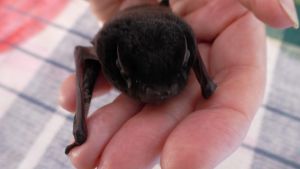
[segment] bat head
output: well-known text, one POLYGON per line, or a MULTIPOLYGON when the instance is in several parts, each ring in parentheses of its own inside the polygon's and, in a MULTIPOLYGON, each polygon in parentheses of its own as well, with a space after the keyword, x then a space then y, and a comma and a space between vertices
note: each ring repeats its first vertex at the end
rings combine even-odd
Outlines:
POLYGON ((186 84, 188 75, 193 59, 188 48, 187 40, 183 31, 176 22, 168 20, 163 17, 155 17, 142 15, 141 17, 133 16, 119 19, 109 24, 102 31, 100 43, 102 43, 100 52, 103 69, 106 78, 114 84, 117 88, 131 96, 147 103, 159 102, 177 94, 181 91, 186 84))

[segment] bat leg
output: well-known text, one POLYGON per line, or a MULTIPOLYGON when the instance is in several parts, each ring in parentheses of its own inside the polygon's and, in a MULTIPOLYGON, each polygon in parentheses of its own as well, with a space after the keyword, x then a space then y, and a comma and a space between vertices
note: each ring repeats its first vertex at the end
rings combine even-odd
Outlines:
POLYGON ((86 119, 88 112, 94 86, 100 70, 100 64, 93 48, 91 47, 86 47, 78 46, 75 48, 75 52, 76 76, 76 111, 73 123, 73 134, 75 142, 66 147, 65 152, 67 155, 74 147, 79 146, 85 142, 87 138, 88 133, 87 132, 87 128, 86 119))
POLYGON ((209 76, 204 64, 201 58, 199 51, 197 49, 197 53, 193 67, 193 69, 195 73, 196 77, 198 81, 201 85, 202 95, 205 99, 208 99, 214 92, 216 90, 217 86, 212 80, 209 76))
POLYGON ((189 27, 185 25, 181 25, 186 32, 185 33, 186 43, 188 47, 189 52, 191 57, 190 57, 188 65, 190 65, 192 66, 197 79, 201 86, 202 94, 202 96, 206 99, 207 99, 213 94, 217 87, 217 86, 212 80, 209 76, 208 72, 201 58, 201 56, 197 46, 197 41, 195 37, 192 32, 192 31, 189 27))

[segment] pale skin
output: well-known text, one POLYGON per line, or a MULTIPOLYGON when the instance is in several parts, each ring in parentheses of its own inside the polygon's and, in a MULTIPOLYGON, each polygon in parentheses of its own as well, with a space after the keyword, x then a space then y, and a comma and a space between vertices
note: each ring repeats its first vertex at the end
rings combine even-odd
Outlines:
MULTIPOLYGON (((91 169, 97 167, 105 169, 147 169, 152 167, 159 157, 162 169, 210 169, 215 167, 235 150, 239 146, 246 134, 253 118, 262 101, 264 93, 266 74, 266 62, 265 29, 263 22, 277 28, 286 28, 296 24, 283 9, 276 0, 170 0, 172 10, 190 24, 198 38, 200 52, 211 76, 218 86, 217 90, 209 100, 204 100, 201 96, 199 85, 193 74, 190 75, 188 85, 181 94, 168 100, 160 105, 143 105, 122 94, 111 103, 98 109, 88 120, 88 139, 82 146, 74 148, 69 155, 74 166, 79 169, 91 169)), ((157 0, 90 0, 92 8, 98 18, 104 22, 121 9, 134 5, 148 3, 156 4, 157 0)), ((75 76, 73 74, 62 83, 60 101, 62 106, 71 112, 75 111, 75 76)), ((95 97, 107 92, 112 87, 100 76, 95 89, 95 97)), ((291 9, 294 7, 292 1, 286 0, 291 9)))

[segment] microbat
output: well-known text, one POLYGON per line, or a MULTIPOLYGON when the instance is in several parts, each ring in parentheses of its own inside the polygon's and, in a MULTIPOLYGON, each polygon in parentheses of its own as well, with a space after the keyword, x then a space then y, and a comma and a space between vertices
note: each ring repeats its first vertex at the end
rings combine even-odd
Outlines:
POLYGON ((71 149, 84 143, 88 137, 86 119, 90 103, 95 82, 100 71, 102 71, 106 79, 114 86, 121 91, 132 97, 145 103, 152 103, 159 102, 176 95, 185 87, 190 69, 192 68, 201 86, 203 97, 207 99, 211 96, 216 88, 215 84, 208 75, 207 71, 201 59, 196 40, 191 28, 181 19, 173 14, 169 6, 168 1, 162 1, 160 5, 144 5, 129 8, 120 12, 104 25, 102 29, 95 37, 92 42, 93 47, 87 47, 77 46, 75 50, 76 73, 77 83, 77 103, 76 112, 73 125, 73 134, 76 141, 65 149, 67 155, 71 149))

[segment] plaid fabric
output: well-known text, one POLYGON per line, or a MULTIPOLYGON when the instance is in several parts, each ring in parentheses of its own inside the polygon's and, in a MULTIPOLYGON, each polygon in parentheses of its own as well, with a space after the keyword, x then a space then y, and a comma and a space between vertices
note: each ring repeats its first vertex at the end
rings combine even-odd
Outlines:
MULTIPOLYGON (((45 27, 29 38, 17 43, 9 43, 5 41, 0 41, 0 45, 6 45, 7 49, 0 52, 0 157, 0 168, 11 169, 68 169, 73 167, 63 152, 71 137, 72 129, 72 116, 60 108, 57 101, 59 86, 64 78, 74 72, 73 49, 77 44, 87 45, 99 28, 86 3, 82 1, 72 0, 67 3, 63 10, 52 20, 19 8, 13 3, 0 6, 2 11, 36 22, 45 27)), ((295 38, 300 34, 294 30, 289 30, 283 33, 270 30, 272 38, 268 38, 268 82, 266 96, 263 104, 257 114, 246 138, 238 150, 220 165, 217 169, 300 169, 300 89, 300 55, 299 39, 295 38)), ((92 105, 92 110, 111 101, 117 94, 111 93, 96 100, 92 105)), ((5 35, 0 35, 1 40, 5 39, 5 35)))

